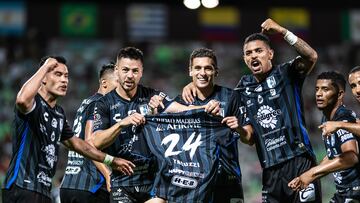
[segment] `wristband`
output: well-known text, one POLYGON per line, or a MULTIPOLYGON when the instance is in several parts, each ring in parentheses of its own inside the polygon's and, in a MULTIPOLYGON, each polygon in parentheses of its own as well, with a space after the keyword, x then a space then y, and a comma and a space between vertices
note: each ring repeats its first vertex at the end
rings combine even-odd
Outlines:
POLYGON ((110 166, 112 163, 114 159, 114 157, 110 155, 106 154, 103 162, 104 164, 110 166))
POLYGON ((297 42, 298 38, 296 35, 291 32, 287 30, 286 35, 285 33, 284 39, 291 45, 293 45, 297 42))

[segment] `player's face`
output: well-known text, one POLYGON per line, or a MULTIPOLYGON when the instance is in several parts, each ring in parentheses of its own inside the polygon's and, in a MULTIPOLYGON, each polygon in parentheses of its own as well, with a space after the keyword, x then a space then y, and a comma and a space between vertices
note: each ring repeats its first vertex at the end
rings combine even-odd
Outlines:
POLYGON ((349 82, 348 80, 353 95, 360 104, 360 71, 356 71, 358 72, 351 73, 349 76, 349 82))
POLYGON ((61 63, 57 63, 57 66, 51 71, 47 73, 45 78, 44 78, 43 82, 45 82, 45 86, 48 92, 56 96, 65 96, 67 91, 69 79, 68 81, 68 71, 67 66, 61 63))
POLYGON ((316 101, 317 107, 321 110, 334 107, 338 99, 338 93, 336 89, 332 84, 332 81, 327 79, 320 79, 316 81, 316 101))
POLYGON ((196 87, 200 89, 208 87, 213 86, 214 80, 215 75, 216 77, 217 71, 213 64, 214 64, 212 59, 208 57, 197 57, 192 60, 192 67, 190 67, 189 74, 192 78, 192 80, 196 87))
POLYGON ((243 51, 244 49, 244 60, 246 64, 253 74, 256 76, 258 75, 261 76, 267 73, 271 70, 272 66, 271 60, 273 59, 273 50, 264 42, 260 40, 254 40, 244 44, 243 51))
POLYGON ((143 69, 143 65, 141 61, 127 58, 122 58, 116 62, 116 71, 118 75, 119 83, 120 87, 126 92, 130 92, 134 90, 135 91, 138 84, 142 76, 143 69))

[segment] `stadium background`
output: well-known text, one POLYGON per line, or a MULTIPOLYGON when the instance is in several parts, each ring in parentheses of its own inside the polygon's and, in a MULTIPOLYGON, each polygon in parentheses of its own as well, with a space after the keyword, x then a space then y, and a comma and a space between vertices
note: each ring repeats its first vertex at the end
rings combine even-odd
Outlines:
MULTIPOLYGON (((269 16, 308 42, 319 53, 319 59, 315 69, 305 81, 303 92, 306 120, 315 152, 319 160, 323 157, 325 153, 318 126, 322 115, 315 106, 314 93, 315 76, 322 71, 336 70, 346 75, 351 68, 360 64, 360 6, 354 1, 329 2, 316 6, 298 1, 291 3, 276 1, 249 1, 223 0, 218 7, 211 9, 201 7, 195 10, 186 9, 181 0, 169 0, 167 1, 123 1, 119 3, 101 2, 41 2, 35 3, 23 1, 0 2, 0 155, 0 182, 2 182, 11 157, 11 126, 16 93, 24 82, 36 71, 39 60, 43 55, 51 54, 62 55, 67 58, 70 75, 70 86, 66 97, 59 102, 64 108, 71 124, 81 100, 95 92, 98 86, 97 73, 101 65, 113 61, 118 50, 125 46, 135 46, 143 50, 145 56, 143 84, 162 90, 173 97, 180 93, 182 87, 190 81, 188 74, 188 58, 193 48, 206 47, 216 50, 221 74, 215 79, 218 84, 230 87, 234 87, 242 75, 249 73, 242 59, 242 42, 247 35, 260 31, 260 24, 269 16)), ((254 147, 240 145, 240 154, 244 191, 246 203, 261 202, 261 170, 254 147)), ((271 36, 275 53, 274 63, 283 62, 292 58, 297 54, 278 36, 271 36)), ((54 195, 61 179, 66 162, 66 150, 62 148, 60 153, 57 173, 54 179, 54 195)), ((332 175, 322 179, 324 201, 328 201, 334 190, 332 175)), ((358 106, 352 97, 349 88, 344 103, 359 113, 358 106)))

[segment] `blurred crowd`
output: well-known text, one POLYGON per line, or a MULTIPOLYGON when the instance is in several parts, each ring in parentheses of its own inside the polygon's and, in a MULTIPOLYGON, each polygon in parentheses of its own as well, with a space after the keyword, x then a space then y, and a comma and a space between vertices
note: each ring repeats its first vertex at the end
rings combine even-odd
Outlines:
MULTIPOLYGON (((122 46, 129 46, 115 40, 103 40, 53 39, 46 41, 36 34, 36 30, 29 30, 26 36, 21 40, 16 40, 9 38, 0 39, 0 152, 0 182, 2 182, 11 157, 12 150, 11 141, 11 135, 14 105, 16 94, 21 86, 37 69, 40 58, 44 55, 62 55, 67 59, 70 76, 70 86, 66 97, 59 101, 64 108, 70 123, 72 123, 76 111, 82 100, 97 91, 98 81, 97 74, 101 65, 114 61, 117 52, 122 46)), ((143 84, 162 90, 172 98, 181 93, 182 87, 190 81, 188 70, 189 56, 192 50, 199 47, 205 47, 213 49, 217 54, 220 71, 216 80, 218 84, 234 88, 242 75, 249 73, 242 59, 242 43, 206 43, 198 41, 170 41, 165 43, 151 43, 131 44, 143 50, 145 56, 143 84)), ((305 107, 305 114, 308 128, 314 148, 318 158, 322 157, 325 153, 318 126, 320 124, 321 114, 315 106, 314 87, 316 76, 321 72, 331 70, 339 71, 347 77, 347 73, 355 64, 360 65, 360 53, 355 45, 343 43, 324 47, 313 47, 318 53, 319 59, 314 70, 306 80, 302 90, 305 107)), ((243 177, 244 191, 246 202, 259 202, 261 198, 261 168, 258 162, 255 149, 241 144, 240 149, 240 158, 243 177)), ((285 43, 280 42, 272 45, 275 50, 275 63, 287 61, 297 54, 285 43)), ((58 185, 64 172, 67 157, 66 150, 62 149, 60 153, 60 158, 54 186, 58 185)), ((324 198, 333 192, 332 177, 323 179, 323 188, 324 198), (329 180, 331 184, 326 184, 329 180)), ((354 110, 358 109, 348 87, 345 104, 354 110)))

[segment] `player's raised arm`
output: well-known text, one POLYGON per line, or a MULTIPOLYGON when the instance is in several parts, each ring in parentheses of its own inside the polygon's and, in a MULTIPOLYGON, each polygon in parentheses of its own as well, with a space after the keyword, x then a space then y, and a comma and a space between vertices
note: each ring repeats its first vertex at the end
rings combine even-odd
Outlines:
POLYGON ((296 58, 295 61, 295 67, 298 71, 302 73, 309 74, 312 70, 313 69, 318 58, 317 52, 307 43, 299 37, 297 36, 287 29, 283 27, 271 19, 267 19, 261 24, 262 32, 268 34, 278 33, 281 34, 288 43, 295 48, 295 49, 301 57, 296 58))
POLYGON ((16 105, 20 112, 25 113, 29 112, 33 106, 34 102, 34 98, 35 96, 38 92, 41 85, 44 81, 43 80, 47 73, 53 70, 58 64, 57 60, 53 58, 48 58, 45 62, 31 78, 25 82, 25 83, 20 90, 17 95, 16 101, 16 105))

